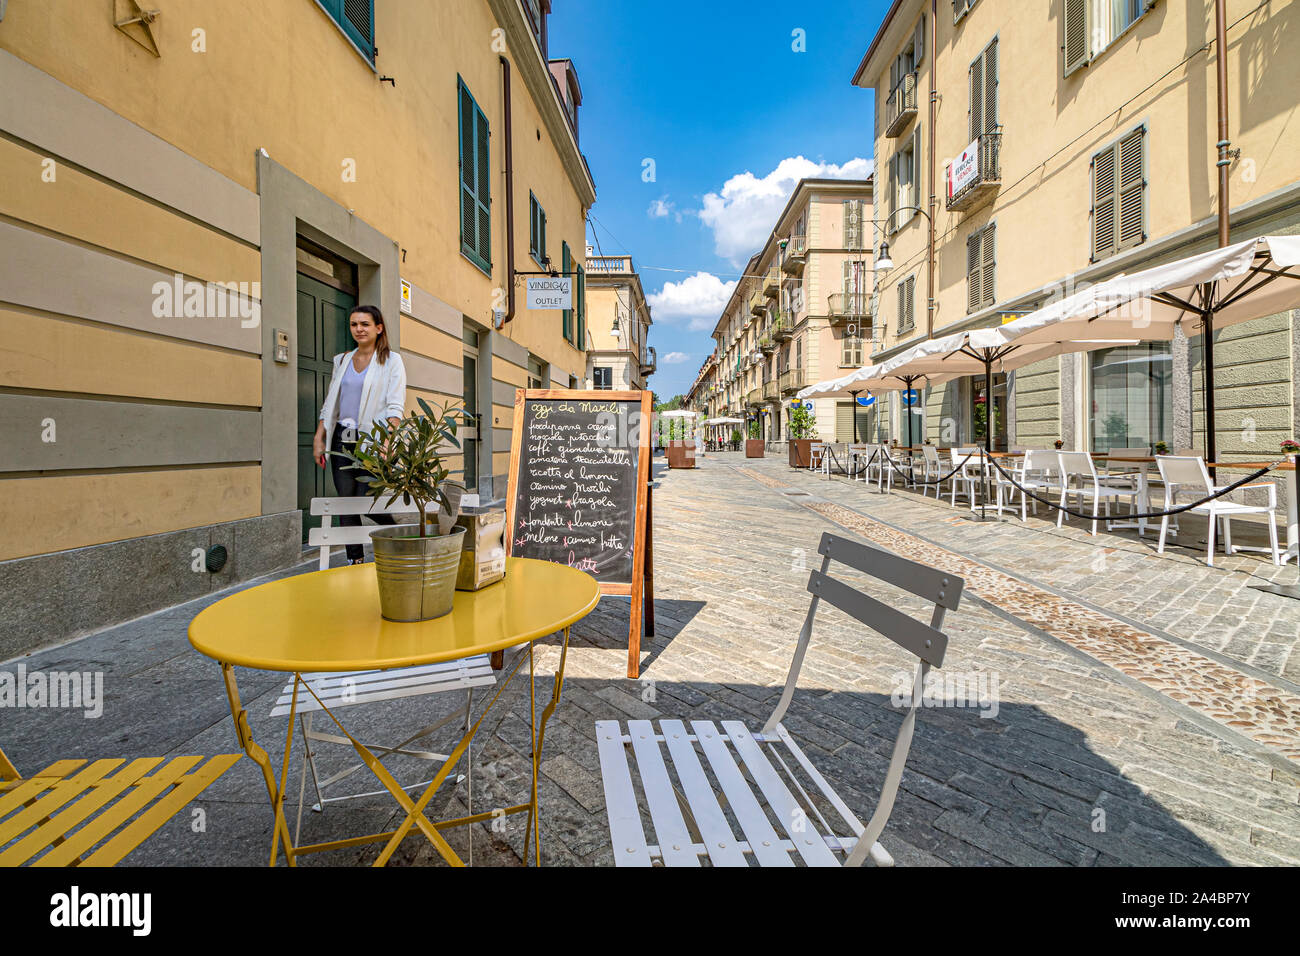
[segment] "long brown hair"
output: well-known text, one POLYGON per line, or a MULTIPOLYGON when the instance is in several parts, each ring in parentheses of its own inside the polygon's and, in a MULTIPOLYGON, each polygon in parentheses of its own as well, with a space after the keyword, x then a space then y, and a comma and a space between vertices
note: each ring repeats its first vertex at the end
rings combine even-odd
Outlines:
POLYGON ((360 305, 351 309, 349 313, 349 318, 353 315, 359 313, 365 314, 371 317, 372 321, 380 330, 376 343, 376 357, 381 365, 385 364, 390 351, 384 319, 381 311, 378 307, 371 305, 360 305))

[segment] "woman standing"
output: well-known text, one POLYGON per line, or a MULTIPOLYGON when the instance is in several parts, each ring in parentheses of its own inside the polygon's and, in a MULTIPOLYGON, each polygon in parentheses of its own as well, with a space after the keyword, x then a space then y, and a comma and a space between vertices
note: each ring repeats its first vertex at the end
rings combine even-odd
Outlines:
MULTIPOLYGON (((333 373, 313 442, 313 453, 319 467, 324 468, 327 441, 332 452, 353 451, 359 435, 368 434, 376 421, 386 418, 390 425, 396 425, 405 413, 406 374, 401 356, 390 351, 381 311, 376 306, 362 305, 352 310, 349 319, 350 332, 357 344, 357 349, 335 356, 333 363, 333 373)), ((332 458, 332 474, 337 493, 344 497, 362 496, 367 492, 356 471, 348 468, 348 460, 335 454, 332 458)), ((363 545, 347 545, 346 552, 350 564, 360 564, 364 559, 363 545)), ((344 515, 338 518, 339 526, 360 527, 361 515, 344 515)), ((379 524, 395 524, 394 517, 385 513, 368 516, 379 524)))

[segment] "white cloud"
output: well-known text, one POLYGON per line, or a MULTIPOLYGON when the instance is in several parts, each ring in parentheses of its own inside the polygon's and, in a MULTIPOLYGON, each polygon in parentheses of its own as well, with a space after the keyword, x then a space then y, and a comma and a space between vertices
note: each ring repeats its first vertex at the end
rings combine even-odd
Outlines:
POLYGON ((679 282, 667 282, 660 291, 646 296, 656 320, 664 320, 671 324, 684 322, 691 331, 712 330, 737 284, 736 280, 724 282, 713 274, 701 271, 679 282))
POLYGON ((646 213, 652 218, 665 218, 669 216, 672 210, 673 204, 663 199, 655 199, 651 203, 646 213))
POLYGON ((678 351, 674 351, 666 354, 662 360, 666 364, 677 364, 687 362, 690 358, 690 354, 678 351))
POLYGON ((776 168, 761 178, 748 171, 733 176, 724 183, 720 193, 710 192, 703 197, 703 206, 698 213, 702 222, 713 231, 716 253, 739 267, 753 254, 767 237, 798 182, 803 178, 865 179, 874 171, 874 160, 854 158, 841 165, 814 162, 802 156, 783 159, 776 168))

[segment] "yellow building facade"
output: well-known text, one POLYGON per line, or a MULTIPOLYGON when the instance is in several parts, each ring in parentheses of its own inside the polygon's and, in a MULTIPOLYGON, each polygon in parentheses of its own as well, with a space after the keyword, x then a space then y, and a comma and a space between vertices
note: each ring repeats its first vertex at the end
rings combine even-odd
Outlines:
POLYGON ((0 32, 0 319, 8 342, 1 361, 0 580, 7 595, 0 657, 199 595, 300 559, 305 502, 332 490, 310 462, 310 443, 332 355, 353 346, 345 324, 352 304, 378 305, 408 373, 408 401, 464 402, 477 417, 454 466, 485 499, 504 495, 515 387, 579 385, 585 374, 581 300, 572 315, 526 309, 520 272, 581 268, 586 214, 596 195, 577 137, 580 94, 572 62, 548 59, 547 4, 478 0, 455 4, 292 2, 169 3, 152 22, 115 26, 112 4, 18 0, 4 5, 0 32), (547 224, 544 250, 531 228, 540 210, 547 224), (61 587, 78 593, 78 602, 51 601, 61 587))
MULTIPOLYGON (((919 339, 1006 321, 1086 285, 1207 250, 1217 245, 1217 152, 1215 8, 1213 0, 1179 3, 1150 0, 1051 0, 1033 17, 1011 0, 898 0, 890 8, 852 80, 874 91, 877 201, 892 268, 878 274, 882 339, 871 360, 884 361, 919 339), (900 316, 905 282, 915 285, 914 317, 900 316)), ((1171 447, 1204 447, 1199 340, 1199 336, 1129 349, 1069 355, 994 378, 961 380, 926 390, 927 435, 942 445, 977 439, 991 407, 996 443, 1041 447, 1060 437, 1068 448, 1100 451, 1164 441, 1171 447)), ((1300 3, 1226 2, 1231 240, 1300 230, 1300 133, 1293 115, 1300 68, 1292 40, 1300 31, 1300 3)), ((1293 317, 1285 313, 1216 333, 1216 424, 1221 455, 1261 459, 1300 429, 1296 368, 1300 346, 1293 317)))

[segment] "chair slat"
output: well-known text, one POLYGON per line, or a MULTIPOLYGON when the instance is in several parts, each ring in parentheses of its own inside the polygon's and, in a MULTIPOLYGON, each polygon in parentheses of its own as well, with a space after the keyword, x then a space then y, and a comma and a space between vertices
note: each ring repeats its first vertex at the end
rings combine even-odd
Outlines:
POLYGON ((631 741, 661 856, 666 866, 699 866, 700 862, 692 847, 693 841, 683 817, 657 741, 654 727, 650 721, 634 720, 628 722, 628 731, 631 741))
POLYGON ((928 600, 954 611, 958 606, 964 582, 960 577, 899 556, 876 547, 824 532, 818 546, 818 553, 928 600))
MULTIPOLYGON (((135 849, 219 777, 242 758, 243 754, 225 754, 212 757, 201 767, 179 780, 176 786, 136 819, 88 857, 83 866, 113 866, 135 849)), ((48 865, 43 857, 36 865, 41 866, 48 865)))
MULTIPOLYGON (((37 848, 51 847, 48 863, 44 857, 39 865, 50 866, 69 865, 173 784, 175 779, 203 760, 201 756, 178 757, 148 776, 133 780, 128 778, 119 785, 116 781, 126 775, 121 774, 94 788, 84 797, 58 815, 23 841, 33 840, 37 848), (53 843, 100 809, 104 811, 55 848, 53 843), (130 793, 123 795, 127 787, 133 787, 130 793), (108 806, 111 801, 118 796, 122 798, 108 806)), ((12 865, 6 860, 0 859, 0 865, 12 865)))
POLYGON ((697 720, 690 722, 698 742, 734 813, 759 864, 765 866, 794 866, 794 862, 781 846, 782 839, 775 831, 732 756, 721 731, 711 722, 697 720))
POLYGON ((731 866, 748 867, 748 861, 726 819, 700 763, 688 730, 681 720, 661 720, 660 727, 692 814, 699 829, 713 866, 731 866))
POLYGON ((860 835, 866 827, 831 787, 822 775, 809 760, 781 723, 774 729, 781 740, 822 794, 840 815, 854 835, 860 835))
POLYGON ((596 721, 596 732, 602 780, 616 866, 650 866, 651 862, 628 764, 621 725, 615 721, 596 721))
MULTIPOLYGON (((96 761, 72 778, 56 781, 43 792, 34 804, 5 819, 0 824, 0 843, 6 843, 26 830, 32 823, 23 821, 38 820, 56 811, 125 762, 121 757, 96 761)), ((21 789, 8 793, 0 803, 0 815, 6 814, 31 799, 21 797, 21 789)))
MULTIPOLYGON (((368 496, 355 497, 324 497, 311 499, 310 514, 317 516, 334 516, 345 515, 390 514, 397 515, 418 513, 414 503, 406 504, 399 498, 391 505, 386 505, 387 497, 383 495, 378 501, 368 496)), ((426 511, 426 514, 434 513, 438 506, 433 502, 426 511)))
POLYGON ((808 866, 839 866, 838 861, 826 845, 821 834, 815 828, 814 822, 798 803, 763 753, 759 744, 744 724, 738 721, 725 721, 721 725, 789 837, 808 866))
POLYGON ((948 640, 944 633, 892 606, 887 604, 844 583, 815 570, 810 573, 808 589, 812 594, 825 600, 933 666, 941 666, 948 640))
MULTIPOLYGON (((299 685, 297 709, 301 713, 321 711, 317 696, 329 707, 347 706, 496 684, 496 678, 488 668, 466 676, 455 673, 436 675, 420 675, 381 681, 360 681, 351 686, 344 680, 334 682, 328 687, 315 687, 315 697, 305 686, 299 685)), ((282 692, 271 712, 272 717, 288 715, 293 697, 293 684, 291 681, 282 692)))

